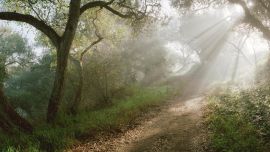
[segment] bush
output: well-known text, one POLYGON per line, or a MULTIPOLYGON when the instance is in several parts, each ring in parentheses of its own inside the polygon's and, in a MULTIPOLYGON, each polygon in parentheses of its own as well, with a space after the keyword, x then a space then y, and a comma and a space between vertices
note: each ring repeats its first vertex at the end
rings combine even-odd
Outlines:
POLYGON ((209 111, 206 113, 207 119, 207 124, 209 131, 209 143, 210 148, 214 151, 247 152, 257 152, 265 151, 269 148, 270 126, 270 97, 268 94, 270 88, 264 87, 251 90, 235 93, 226 94, 226 93, 215 96, 208 97, 208 104, 207 106, 209 111))

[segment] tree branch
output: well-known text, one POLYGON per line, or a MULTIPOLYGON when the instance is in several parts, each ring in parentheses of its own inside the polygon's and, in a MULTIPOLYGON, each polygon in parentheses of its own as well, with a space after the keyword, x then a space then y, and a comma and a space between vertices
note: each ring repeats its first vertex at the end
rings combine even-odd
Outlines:
POLYGON ((229 0, 229 2, 241 5, 244 10, 245 14, 245 21, 252 26, 257 28, 263 33, 264 37, 268 40, 270 40, 270 32, 269 28, 262 24, 262 22, 253 15, 247 6, 247 5, 244 1, 240 0, 229 0))
POLYGON ((90 2, 81 7, 80 12, 80 14, 83 14, 86 10, 97 7, 102 7, 107 6, 113 3, 114 0, 112 0, 108 2, 102 1, 96 1, 90 2))
POLYGON ((92 47, 100 42, 103 38, 99 37, 96 41, 93 42, 87 47, 82 51, 80 58, 81 61, 85 53, 87 53, 88 50, 92 48, 92 47))
POLYGON ((262 8, 263 6, 265 10, 266 9, 268 13, 270 12, 270 8, 266 5, 266 3, 261 0, 258 0, 258 1, 262 6, 262 8))
POLYGON ((120 12, 116 10, 109 6, 105 6, 103 7, 112 13, 122 18, 131 18, 132 16, 136 16, 136 13, 132 12, 128 12, 127 14, 123 14, 120 12))
POLYGON ((9 66, 16 63, 23 67, 24 66, 25 66, 29 63, 30 64, 31 63, 35 63, 30 61, 28 62, 24 62, 26 63, 18 61, 16 60, 17 61, 12 61, 5 64, 5 68, 7 66, 9 66))
POLYGON ((132 12, 128 12, 127 14, 124 14, 116 10, 109 6, 111 4, 115 1, 113 0, 112 0, 108 2, 102 1, 98 1, 90 2, 81 7, 80 12, 80 14, 83 14, 86 10, 97 7, 104 8, 111 12, 112 13, 122 18, 129 18, 133 16, 137 17, 135 16, 137 16, 136 13, 132 12))
POLYGON ((81 63, 85 54, 89 50, 95 45, 99 43, 99 42, 103 40, 103 38, 100 34, 97 26, 95 22, 97 20, 98 16, 99 9, 97 12, 96 10, 96 14, 95 18, 93 18, 92 22, 95 29, 95 34, 97 38, 98 39, 93 42, 81 52, 80 57, 80 61, 81 63))
POLYGON ((38 12, 37 12, 33 6, 33 4, 36 4, 31 1, 33 0, 28 0, 28 3, 31 10, 35 13, 39 20, 43 21, 38 12))
POLYGON ((51 40, 55 47, 58 47, 60 41, 60 37, 55 31, 52 27, 48 26, 47 24, 42 21, 39 20, 33 16, 29 15, 22 14, 14 12, 0 12, 0 20, 15 21, 27 23, 31 25, 42 32, 47 36, 48 36, 50 40, 51 40))

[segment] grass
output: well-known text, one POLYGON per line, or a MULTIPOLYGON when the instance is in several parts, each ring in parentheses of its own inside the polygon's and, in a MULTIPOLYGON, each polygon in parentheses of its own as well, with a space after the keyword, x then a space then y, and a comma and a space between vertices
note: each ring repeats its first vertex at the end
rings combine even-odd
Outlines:
POLYGON ((206 113, 206 124, 208 129, 209 135, 209 147, 211 151, 222 152, 261 152, 268 151, 270 147, 269 144, 270 130, 269 132, 270 124, 270 99, 269 88, 259 88, 257 89, 249 90, 236 93, 225 93, 209 97, 207 106, 208 110, 206 113))
POLYGON ((117 131, 121 129, 126 127, 134 122, 141 114, 150 110, 154 106, 156 106, 167 100, 168 95, 167 88, 165 87, 158 88, 136 89, 134 95, 120 100, 116 100, 112 106, 97 110, 86 110, 81 112, 76 116, 60 115, 55 125, 54 126, 42 124, 37 127, 32 135, 17 134, 14 136, 0 135, 0 145, 3 152, 28 151, 37 151, 41 150, 52 151, 60 151, 71 146, 75 143, 79 142, 82 138, 95 136, 97 134, 101 132, 108 132, 117 131))

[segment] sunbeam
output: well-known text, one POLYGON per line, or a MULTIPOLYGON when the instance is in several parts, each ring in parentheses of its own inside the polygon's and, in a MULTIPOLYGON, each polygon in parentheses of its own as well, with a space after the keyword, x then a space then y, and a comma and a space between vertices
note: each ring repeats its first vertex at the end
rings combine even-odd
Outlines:
MULTIPOLYGON (((245 72, 250 71, 250 73, 253 73, 251 69, 254 69, 253 59, 251 60, 246 54, 250 49, 246 48, 248 39, 246 35, 246 39, 241 45, 240 49, 236 49, 235 46, 227 46, 231 44, 227 41, 239 41, 244 38, 236 38, 236 40, 232 40, 231 36, 234 32, 234 28, 238 26, 242 21, 244 19, 245 15, 243 8, 239 5, 235 4, 236 5, 231 5, 218 9, 212 10, 208 13, 191 16, 188 18, 183 17, 183 21, 180 27, 181 33, 182 38, 178 46, 182 51, 189 48, 189 52, 193 52, 190 56, 190 60, 194 60, 189 65, 187 69, 192 69, 192 65, 196 66, 196 62, 202 65, 195 68, 196 74, 193 74, 194 77, 190 78, 191 83, 187 85, 185 94, 189 94, 190 91, 195 94, 203 90, 207 86, 212 83, 216 81, 225 82, 236 83, 240 76, 242 76, 245 72), (248 68, 244 65, 248 65, 251 67, 248 68), (195 54, 197 54, 197 60, 195 54)), ((249 74, 248 82, 254 79, 254 74, 249 74)), ((174 67, 176 72, 177 67, 181 70, 183 66, 178 66, 174 67)), ((183 70, 182 72, 177 74, 184 74, 183 70)), ((244 80, 243 76, 242 78, 240 79, 244 80)), ((193 71, 188 71, 191 73, 193 71)))
POLYGON ((225 151, 235 152, 246 151, 258 152, 270 150, 270 131, 270 58, 269 54, 270 44, 270 0, 96 0, 0 0, 0 152, 9 151, 66 151, 143 152, 147 151, 162 152, 225 151), (207 143, 201 145, 200 141, 207 143))

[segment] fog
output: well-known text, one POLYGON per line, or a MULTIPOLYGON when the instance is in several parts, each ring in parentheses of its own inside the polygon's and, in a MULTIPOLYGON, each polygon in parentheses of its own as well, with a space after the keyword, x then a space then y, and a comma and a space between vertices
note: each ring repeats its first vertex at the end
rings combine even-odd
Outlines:
POLYGON ((270 39, 270 3, 266 0, 255 1, 251 0, 135 0, 128 1, 122 0, 32 0, 24 1, 0 0, 0 151, 96 151, 117 151, 122 146, 132 148, 136 151, 144 151, 139 148, 151 151, 174 151, 194 151, 191 145, 195 143, 207 151, 258 151, 267 149, 259 147, 270 145, 265 137, 269 137, 270 117, 269 105, 270 63, 269 57, 270 39), (200 145, 199 140, 206 143, 200 145))
MULTIPOLYGON (((242 7, 238 5, 230 5, 220 8, 212 8, 206 9, 202 12, 196 12, 183 15, 179 13, 165 2, 161 7, 170 8, 171 12, 167 10, 168 23, 155 27, 157 28, 152 37, 147 39, 149 44, 155 44, 156 47, 166 49, 167 55, 167 59, 170 63, 170 74, 169 72, 166 79, 170 79, 170 76, 179 76, 184 75, 197 65, 206 65, 206 70, 199 74, 201 78, 201 87, 204 88, 212 84, 219 83, 229 84, 234 87, 245 88, 253 86, 256 82, 256 71, 259 65, 263 64, 266 60, 268 53, 268 45, 260 33, 254 29, 245 27, 246 25, 241 23, 244 17, 244 13, 242 7)), ((140 45, 140 49, 145 48, 147 51, 147 45, 140 45)))
MULTIPOLYGON (((241 6, 235 5, 228 5, 216 8, 211 7, 197 11, 186 13, 182 13, 179 9, 172 6, 170 1, 162 0, 160 9, 155 17, 160 18, 152 23, 148 23, 146 28, 147 30, 140 33, 134 38, 130 29, 128 36, 122 37, 121 43, 116 46, 128 54, 132 52, 136 52, 140 55, 136 58, 128 57, 133 60, 141 60, 142 64, 148 64, 145 62, 151 62, 151 58, 155 58, 155 63, 159 60, 163 60, 162 66, 153 67, 152 72, 147 81, 156 81, 160 83, 167 81, 174 77, 182 76, 193 70, 196 65, 207 65, 206 69, 203 73, 199 74, 201 78, 201 87, 204 88, 212 84, 219 83, 229 83, 238 87, 247 87, 255 84, 256 68, 266 61, 268 45, 259 32, 253 29, 247 30, 242 23, 244 16, 241 6)), ((23 26, 11 23, 2 22, 2 24, 12 27, 15 31, 19 32, 28 39, 30 44, 34 49, 37 56, 41 56, 47 49, 36 44, 36 31, 28 26, 24 25, 23 26)), ((142 81, 144 76, 146 77, 145 73, 137 69, 137 79, 142 81)), ((116 28, 130 28, 122 23, 116 28)), ((113 34, 116 32, 104 31, 113 34)), ((250 3, 250 7, 253 5, 250 3)))

